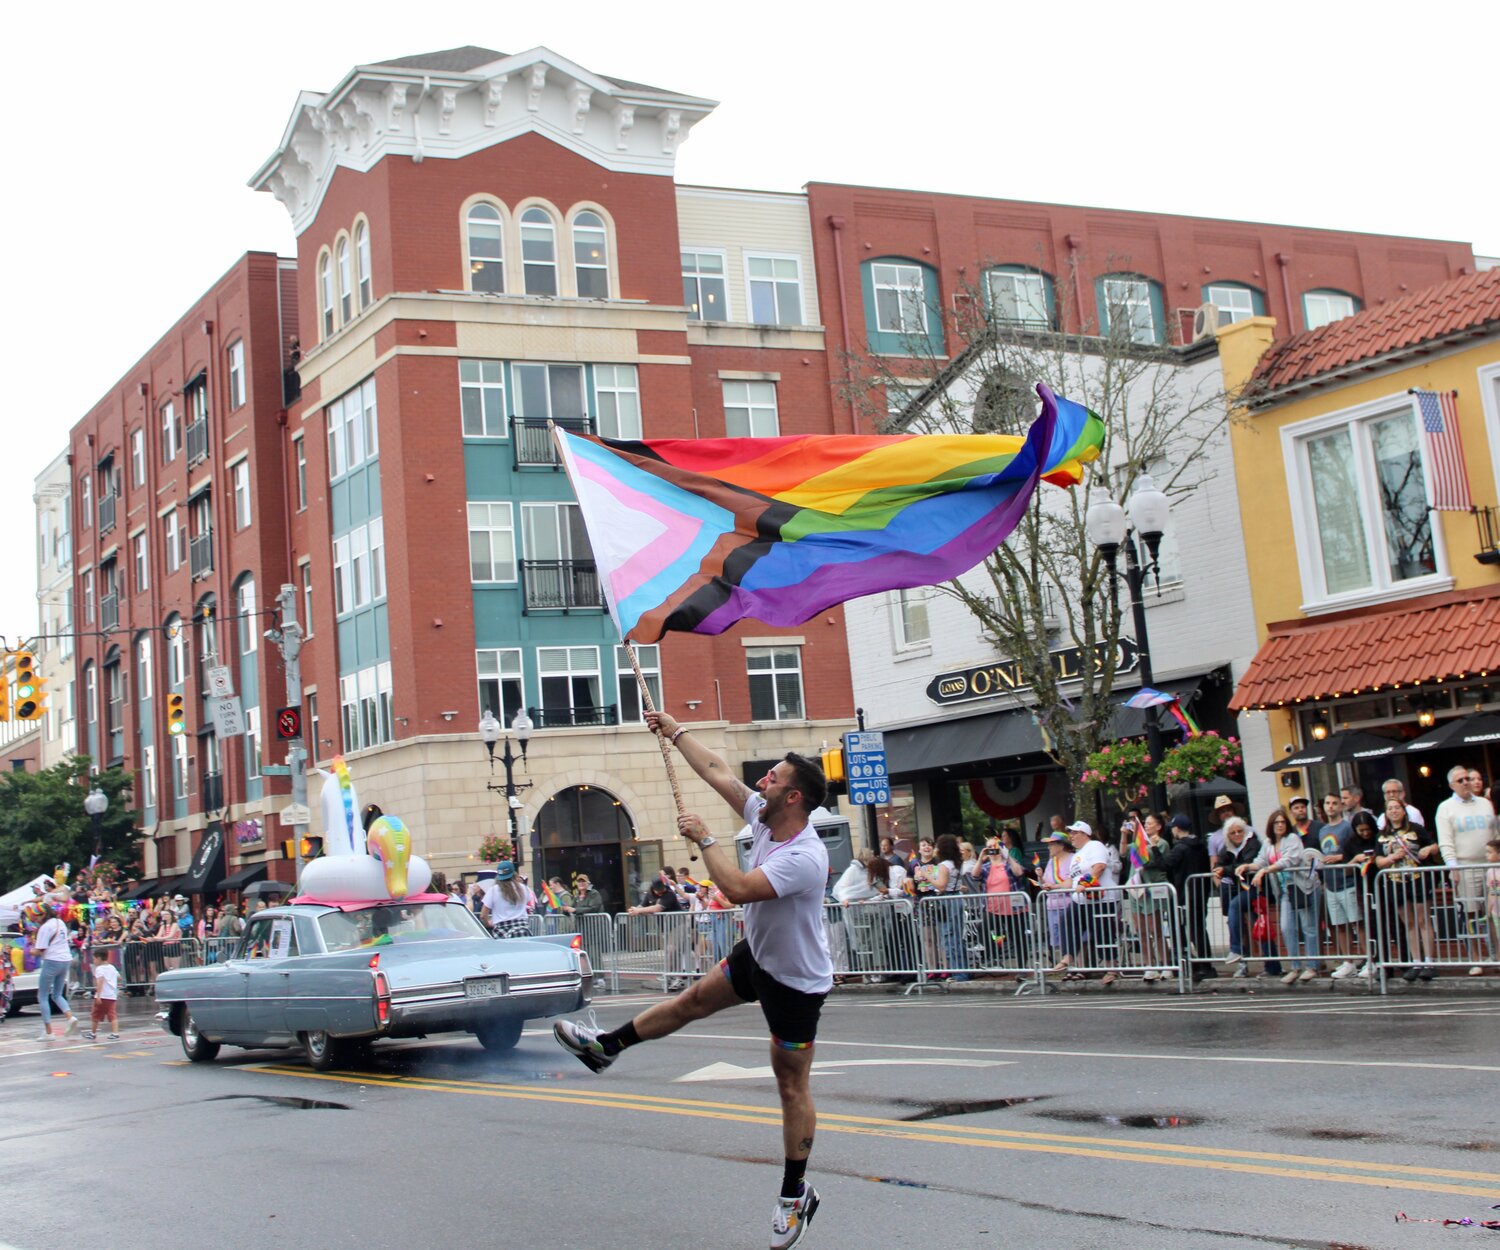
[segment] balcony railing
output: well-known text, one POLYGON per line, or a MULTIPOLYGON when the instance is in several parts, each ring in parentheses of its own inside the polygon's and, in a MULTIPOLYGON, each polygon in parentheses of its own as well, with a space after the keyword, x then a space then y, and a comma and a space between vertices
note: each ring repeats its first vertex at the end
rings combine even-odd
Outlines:
POLYGON ((191 537, 189 544, 189 558, 191 577, 193 581, 206 576, 213 571, 212 531, 191 537))
MULTIPOLYGON (((548 428, 548 421, 540 419, 512 418, 512 431, 516 466, 560 466, 553 437, 548 428)), ((594 432, 592 419, 585 418, 554 418, 552 423, 569 433, 586 434, 594 432)))
POLYGON ((601 707, 553 708, 529 708, 529 715, 535 728, 589 727, 612 726, 619 723, 618 708, 615 704, 601 707))
POLYGON ((201 808, 204 812, 221 810, 224 806, 223 799, 223 780, 222 773, 202 773, 200 788, 201 808))
POLYGON ((521 561, 521 570, 525 612, 550 611, 599 610, 603 605, 596 564, 591 561, 521 561))
POLYGON ((1479 550, 1476 554, 1476 560, 1482 564, 1491 565, 1500 564, 1500 511, 1493 507, 1479 507, 1474 510, 1478 529, 1479 550))
POLYGON ((206 418, 191 422, 186 426, 186 454, 187 464, 191 466, 207 458, 209 445, 208 434, 208 423, 206 418))
POLYGON ((101 597, 100 604, 101 629, 106 630, 111 630, 117 627, 119 622, 119 599, 117 593, 109 593, 101 597))
POLYGON ((113 493, 100 496, 98 504, 98 521, 100 534, 107 533, 115 527, 116 522, 117 498, 113 493))

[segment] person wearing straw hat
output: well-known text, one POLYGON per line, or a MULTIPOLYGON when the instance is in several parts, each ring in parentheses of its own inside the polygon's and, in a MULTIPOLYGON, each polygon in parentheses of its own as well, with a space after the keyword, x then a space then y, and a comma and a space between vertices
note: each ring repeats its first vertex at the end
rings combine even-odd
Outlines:
POLYGON ((773 1215, 771 1250, 786 1250, 801 1240, 820 1203, 816 1189, 804 1179, 817 1121, 809 1082, 819 1015, 834 979, 824 920, 824 895, 828 874, 828 856, 809 818, 826 797, 827 783, 816 762, 789 752, 752 789, 736 778, 726 762, 667 714, 647 711, 647 727, 678 749, 687 763, 751 827, 750 868, 743 871, 733 848, 712 836, 701 817, 684 812, 679 818, 679 832, 702 850, 705 868, 725 898, 744 909, 744 936, 712 973, 618 1028, 605 1031, 564 1019, 553 1026, 558 1042, 594 1072, 603 1072, 630 1046, 665 1036, 729 1007, 759 1001, 771 1035, 770 1058, 781 1101, 784 1151, 783 1183, 773 1215))

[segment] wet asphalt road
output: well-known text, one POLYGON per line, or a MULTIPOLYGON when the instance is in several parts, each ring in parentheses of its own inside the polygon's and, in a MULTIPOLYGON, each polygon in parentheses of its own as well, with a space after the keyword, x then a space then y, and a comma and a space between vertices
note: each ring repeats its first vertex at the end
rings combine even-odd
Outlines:
MULTIPOLYGON (((825 1012, 814 1085, 821 1118, 811 1172, 824 1202, 803 1247, 1082 1247, 1134 1250, 1453 1246, 1500 1236, 1480 1229, 1396 1222, 1394 1217, 1500 1219, 1500 997, 1444 992, 1441 986, 1386 1001, 1318 993, 1179 999, 1172 994, 1013 999, 985 990, 917 1001, 882 993, 835 996, 825 1012)), ((379 1050, 366 1071, 318 1076, 291 1053, 225 1051, 214 1065, 192 1065, 141 1016, 118 1044, 37 1043, 34 1016, 0 1024, 0 1167, 6 1177, 0 1247, 34 1250, 59 1242, 116 1246, 274 1244, 286 1250, 488 1244, 581 1247, 765 1247, 780 1168, 779 1128, 762 1021, 751 1006, 633 1051, 603 1077, 589 1074, 538 1028, 510 1056, 489 1056, 470 1040, 446 1039, 379 1050)), ((597 1014, 611 1024, 638 1008, 602 999, 597 1014)))

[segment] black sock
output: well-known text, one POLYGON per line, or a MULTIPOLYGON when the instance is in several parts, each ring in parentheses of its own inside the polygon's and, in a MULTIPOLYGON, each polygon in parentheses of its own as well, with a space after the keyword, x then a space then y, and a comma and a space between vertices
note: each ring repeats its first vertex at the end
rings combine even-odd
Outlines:
POLYGON ((639 1043, 643 1040, 638 1035, 632 1020, 617 1029, 600 1034, 598 1040, 608 1056, 615 1056, 628 1047, 639 1043))
POLYGON ((784 1174, 780 1197, 785 1198, 795 1198, 800 1195, 808 1162, 807 1158, 797 1159, 786 1158, 784 1162, 784 1174))

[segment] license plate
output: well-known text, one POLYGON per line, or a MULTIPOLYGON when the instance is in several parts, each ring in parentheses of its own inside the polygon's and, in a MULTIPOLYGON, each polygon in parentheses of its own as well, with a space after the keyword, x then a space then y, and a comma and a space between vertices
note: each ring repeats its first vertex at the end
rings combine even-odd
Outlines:
POLYGON ((496 977, 472 978, 465 980, 465 993, 468 998, 485 998, 503 996, 506 991, 506 978, 502 976, 496 977))

